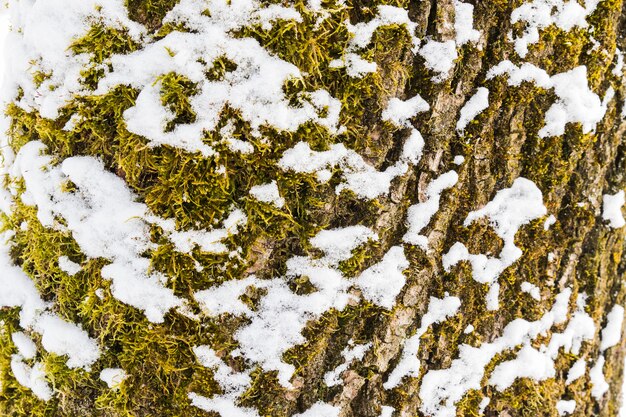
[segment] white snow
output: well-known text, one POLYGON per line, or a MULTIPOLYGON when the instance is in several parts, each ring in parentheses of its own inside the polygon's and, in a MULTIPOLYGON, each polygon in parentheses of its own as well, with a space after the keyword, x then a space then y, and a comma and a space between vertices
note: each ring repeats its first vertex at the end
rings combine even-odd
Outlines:
POLYGON ((100 373, 99 378, 106 383, 109 388, 113 389, 117 389, 121 384, 127 377, 126 373, 123 369, 119 368, 104 368, 100 373))
POLYGON ((400 127, 410 127, 410 119, 419 113, 422 112, 428 111, 430 107, 426 101, 417 93, 413 98, 404 101, 394 97, 390 99, 386 108, 382 113, 382 119, 389 121, 400 127))
POLYGON ((525 345, 518 353, 515 359, 501 362, 496 366, 489 379, 489 383, 495 386, 498 391, 502 391, 511 386, 516 378, 530 378, 536 381, 543 381, 555 376, 554 362, 549 357, 528 345, 525 345))
POLYGON ((572 414, 575 410, 576 406, 576 401, 574 400, 562 400, 558 401, 556 407, 560 417, 568 414, 572 414))
POLYGON ((17 348, 20 355, 25 359, 32 359, 35 357, 37 350, 35 343, 23 332, 14 332, 11 336, 12 340, 14 344, 17 348))
POLYGON ((377 241, 379 236, 369 228, 361 225, 339 228, 322 230, 309 240, 312 246, 324 252, 326 261, 335 264, 348 259, 352 256, 352 251, 360 246, 370 240, 377 241))
POLYGON ((381 412, 379 416, 380 417, 392 417, 393 413, 395 410, 395 408, 390 406, 382 406, 381 408, 381 412))
POLYGON ((603 370, 605 359, 603 355, 600 355, 595 365, 590 369, 589 374, 592 386, 591 393, 596 400, 600 401, 604 395, 610 388, 605 378, 603 370))
POLYGON ((417 356, 420 345, 420 339, 427 331, 432 324, 439 323, 456 314, 460 306, 461 302, 458 297, 448 296, 442 299, 430 297, 427 312, 422 318, 420 327, 415 334, 406 340, 401 355, 400 360, 389 376, 383 387, 387 390, 397 387, 401 382, 404 377, 418 377, 420 370, 420 362, 417 356))
POLYGON ((281 209, 284 205, 285 201, 280 195, 276 181, 271 182, 266 184, 254 186, 250 189, 250 195, 259 201, 272 204, 281 209))
POLYGON ((404 286, 406 281, 403 271, 409 267, 409 263, 406 257, 402 246, 394 246, 386 253, 381 261, 362 272, 359 277, 355 280, 355 284, 360 288, 364 298, 373 303, 383 307, 389 310, 393 308, 396 298, 404 286))
POLYGON ((350 340, 347 347, 342 350, 341 354, 344 358, 344 362, 331 371, 324 374, 324 381, 327 386, 330 387, 343 383, 341 376, 342 373, 347 370, 351 363, 356 360, 362 360, 366 352, 370 349, 372 345, 371 343, 365 344, 359 344, 355 345, 353 341, 350 340))
POLYGON ((489 96, 489 90, 484 87, 479 87, 476 92, 465 104, 460 111, 460 116, 457 122, 456 129, 458 132, 462 133, 471 120, 472 120, 483 111, 488 108, 489 104, 488 98, 489 96))
POLYGON ((427 236, 419 234, 429 223, 432 217, 439 210, 441 194, 444 190, 452 188, 458 182, 458 174, 454 171, 449 171, 439 176, 429 184, 426 191, 426 201, 410 206, 407 212, 407 221, 408 229, 403 238, 403 242, 421 247, 422 249, 426 250, 428 246, 428 241, 427 236))
POLYGON ((587 77, 587 68, 581 65, 569 71, 557 74, 551 77, 543 70, 529 63, 525 63, 518 67, 509 61, 503 61, 488 71, 487 79, 504 74, 509 74, 508 85, 517 86, 524 81, 534 81, 537 86, 548 89, 553 89, 558 98, 547 111, 544 117, 545 121, 544 127, 538 131, 541 138, 563 135, 566 123, 581 123, 583 133, 588 133, 595 129, 597 123, 601 121, 607 111, 607 104, 612 95, 608 92, 605 101, 601 101, 598 95, 589 89, 587 77))
POLYGON ((544 230, 546 230, 546 231, 550 229, 550 227, 556 223, 556 218, 555 216, 551 214, 551 215, 547 217, 544 223, 544 230))
POLYGON ((100 350, 95 340, 91 339, 87 333, 75 324, 66 321, 50 313, 44 313, 37 321, 35 325, 35 330, 42 335, 41 342, 45 350, 60 356, 67 355, 68 357, 66 364, 69 368, 75 368, 80 367, 88 369, 100 356, 100 350))
POLYGON ((567 376, 565 384, 568 385, 572 383, 584 375, 586 371, 586 361, 581 358, 576 361, 569 370, 567 376))
POLYGON ((456 34, 456 43, 460 46, 470 42, 475 43, 480 39, 481 32, 473 28, 473 18, 474 6, 468 3, 464 3, 458 0, 455 0, 455 21, 454 26, 456 34))
POLYGON ((622 213, 622 208, 626 202, 624 190, 621 190, 614 195, 606 194, 603 197, 603 211, 602 216, 603 220, 608 221, 611 228, 620 228, 626 225, 626 221, 622 213))
POLYGON ((343 180, 335 189, 337 195, 344 190, 349 190, 355 193, 360 199, 373 199, 389 192, 392 180, 408 171, 409 165, 418 163, 423 145, 423 140, 419 132, 413 130, 411 135, 405 141, 400 159, 393 165, 388 167, 385 171, 378 171, 368 163, 356 152, 348 149, 342 144, 331 145, 328 151, 313 151, 307 142, 299 142, 293 147, 284 152, 278 164, 280 168, 286 171, 314 174, 324 182, 328 179, 328 169, 339 167, 342 171, 343 180), (322 178, 318 177, 322 173, 322 178))
POLYGON ((624 317, 624 308, 620 305, 614 305, 614 306, 607 316, 607 322, 601 333, 601 339, 600 350, 603 351, 616 345, 621 341, 621 334, 624 317))
POLYGON ((504 245, 498 257, 492 257, 482 254, 470 254, 465 246, 459 242, 455 243, 441 259, 446 272, 460 261, 469 261, 472 267, 472 273, 473 279, 480 283, 490 284, 490 290, 488 296, 488 309, 498 309, 498 293, 499 287, 497 279, 501 273, 519 259, 522 255, 522 251, 515 244, 514 238, 520 227, 546 214, 547 210, 543 204, 542 193, 533 182, 521 177, 514 181, 511 187, 498 191, 493 199, 484 208, 469 213, 463 225, 468 226, 473 222, 484 217, 490 218, 490 223, 497 235, 504 240, 504 245))
POLYGON ((584 0, 584 7, 575 0, 534 0, 525 3, 514 10, 511 15, 511 23, 525 22, 526 26, 523 36, 514 39, 515 49, 519 56, 523 58, 527 55, 529 45, 538 42, 540 36, 539 31, 553 24, 564 31, 568 31, 575 27, 584 28, 588 26, 586 19, 595 9, 600 0, 584 0))
POLYGON ((292 417, 339 417, 340 413, 340 408, 326 403, 318 402, 306 411, 302 413, 296 414, 292 417))
POLYGON ((535 285, 530 283, 526 281, 523 281, 521 285, 521 291, 530 294, 532 298, 539 301, 541 298, 540 288, 535 285))
POLYGON ((48 383, 46 377, 43 364, 37 361, 32 367, 25 363, 22 356, 17 354, 11 356, 11 362, 10 364, 11 370, 18 383, 23 386, 30 389, 36 397, 44 401, 48 401, 52 398, 53 392, 48 383))
POLYGON ((419 396, 422 401, 420 409, 424 414, 434 417, 454 417, 456 413, 456 403, 471 389, 480 389, 484 373, 484 369, 497 354, 521 344, 526 344, 548 331, 553 325, 565 322, 567 318, 568 306, 571 290, 566 288, 556 298, 551 310, 545 313, 539 320, 532 322, 519 318, 512 321, 505 327, 501 336, 488 343, 483 343, 479 348, 464 344, 459 347, 459 357, 453 360, 451 365, 448 369, 430 370, 424 375, 420 389, 419 396))
POLYGON ((465 157, 461 155, 456 155, 453 161, 455 165, 460 165, 464 163, 465 161, 465 157))
POLYGON ((455 65, 455 61, 458 57, 455 41, 451 40, 441 42, 430 40, 421 47, 417 53, 424 58, 426 67, 431 70, 437 73, 432 79, 434 82, 438 83, 447 79, 455 65))
POLYGON ((377 29, 381 27, 393 25, 403 26, 411 38, 414 52, 419 45, 420 41, 415 35, 416 23, 410 20, 407 10, 398 7, 387 5, 378 5, 376 17, 367 22, 361 22, 353 25, 347 20, 346 24, 348 31, 352 36, 343 56, 339 59, 333 60, 330 64, 331 68, 339 68, 346 67, 347 74, 351 77, 363 77, 365 74, 375 72, 377 68, 376 63, 367 61, 357 54, 358 50, 365 48, 371 43, 374 34, 377 29))
POLYGON ((67 273, 68 275, 72 276, 76 274, 82 270, 80 269, 82 269, 80 265, 72 261, 66 256, 60 256, 58 260, 59 268, 63 271, 67 273))

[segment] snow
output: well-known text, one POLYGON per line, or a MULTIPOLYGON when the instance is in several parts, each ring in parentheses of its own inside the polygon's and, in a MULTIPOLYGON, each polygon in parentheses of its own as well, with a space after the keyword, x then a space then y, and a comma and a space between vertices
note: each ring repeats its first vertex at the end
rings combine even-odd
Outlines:
POLYGON ((318 402, 306 411, 305 412, 293 415, 293 417, 339 417, 340 413, 340 408, 326 403, 318 402))
POLYGON ((472 120, 483 111, 488 108, 489 104, 488 98, 489 96, 489 90, 484 87, 479 87, 476 92, 466 103, 460 110, 460 116, 457 122, 456 131, 462 133, 471 120, 472 120))
POLYGON ((19 355, 20 355, 25 359, 32 359, 35 357, 37 349, 35 344, 25 333, 21 332, 14 332, 11 336, 13 343, 17 347, 19 355))
POLYGON ((44 401, 48 401, 52 398, 53 392, 47 382, 43 364, 39 362, 37 362, 31 367, 24 362, 22 356, 17 354, 11 356, 11 360, 10 365, 12 373, 19 384, 31 390, 36 397, 44 401))
POLYGON ((429 69, 437 73, 432 79, 434 82, 438 83, 447 79, 455 65, 454 61, 458 58, 455 41, 451 40, 442 42, 438 42, 430 39, 426 44, 421 47, 417 53, 425 59, 425 66, 429 69))
POLYGON ((109 388, 114 389, 118 389, 122 382, 127 378, 127 374, 123 369, 119 368, 104 368, 100 373, 99 378, 106 383, 109 388))
POLYGON ((614 195, 608 194, 603 195, 603 209, 602 216, 603 220, 608 221, 611 228, 620 228, 626 225, 626 221, 622 213, 622 208, 626 202, 624 190, 621 190, 614 195))
POLYGON ((466 326, 463 333, 466 334, 471 334, 473 331, 474 333, 475 327, 472 325, 470 324, 466 326))
POLYGON ((537 86, 548 89, 553 89, 558 98, 547 111, 544 117, 545 125, 538 132, 541 138, 564 135, 566 123, 581 123, 583 133, 588 133, 595 129, 597 123, 601 121, 607 111, 607 104, 612 96, 608 91, 604 101, 588 87, 587 70, 586 66, 580 66, 566 72, 557 74, 551 77, 543 70, 529 63, 525 63, 518 67, 509 61, 503 61, 488 71, 487 79, 504 74, 509 74, 508 84, 516 87, 524 81, 534 81, 537 86))
MULTIPOLYGON (((420 389, 419 396, 422 401, 420 409, 424 414, 434 417, 454 417, 456 413, 456 403, 461 400, 470 389, 480 389, 486 367, 497 354, 521 344, 526 344, 548 331, 553 326, 567 321, 568 306, 571 290, 566 287, 556 298, 551 310, 545 313, 539 320, 532 322, 519 318, 507 324, 501 335, 489 343, 484 343, 479 347, 475 347, 465 344, 459 345, 459 357, 453 360, 448 369, 430 370, 424 375, 420 389)), ((501 375, 506 375, 503 369, 501 375)), ((546 371, 545 366, 542 371, 546 371)))
POLYGON ((453 161, 455 165, 460 165, 464 163, 466 158, 461 155, 456 155, 453 161))
POLYGON ((81 266, 78 264, 72 261, 66 256, 60 256, 58 260, 59 268, 66 273, 71 276, 75 275, 82 270, 81 266))
POLYGON ((60 356, 67 355, 68 357, 66 364, 69 368, 74 368, 81 367, 87 369, 100 357, 100 350, 95 340, 91 339, 87 333, 75 324, 66 321, 50 313, 44 313, 37 321, 35 325, 35 330, 42 335, 41 342, 45 350, 60 356))
POLYGON ((576 401, 574 400, 560 400, 559 402, 558 400, 556 407, 557 407, 557 411, 559 414, 559 416, 563 416, 568 414, 572 414, 575 410, 576 406, 576 401))
POLYGON ((358 198, 371 200, 389 192, 392 180, 408 171, 409 165, 418 163, 423 145, 423 140, 418 132, 413 130, 411 135, 405 140, 402 153, 399 159, 395 164, 390 166, 384 171, 378 171, 368 163, 356 152, 348 149, 342 144, 331 145, 328 151, 313 151, 307 142, 299 142, 293 147, 285 151, 278 164, 280 168, 286 171, 292 171, 302 173, 316 174, 318 178, 322 174, 322 182, 328 181, 328 169, 339 167, 342 171, 343 181, 334 189, 338 195, 344 190, 349 190, 355 193, 358 198))
POLYGON ((521 283, 521 291, 530 294, 532 298, 538 301, 542 299, 541 298, 540 288, 535 285, 525 281, 521 283))
POLYGON ((410 127, 410 119, 419 113, 422 112, 428 111, 430 107, 426 101, 417 93, 413 98, 404 101, 394 97, 390 99, 387 106, 382 114, 382 119, 389 121, 400 127, 410 127))
POLYGON ((395 410, 395 408, 390 406, 382 406, 381 408, 381 412, 379 416, 380 417, 392 417, 393 413, 395 410))
POLYGON ((278 186, 275 180, 271 182, 266 184, 260 185, 256 185, 250 189, 250 195, 258 200, 263 202, 272 204, 281 209, 285 204, 285 199, 281 197, 278 191, 278 186))
POLYGON ((491 285, 487 300, 490 311, 498 308, 498 286, 497 279, 501 273, 519 259, 522 255, 522 251, 515 244, 514 238, 520 227, 546 214, 547 210, 543 204, 542 193, 533 182, 521 177, 514 181, 511 187, 498 191, 493 199, 484 208, 469 213, 463 224, 468 226, 475 221, 485 217, 490 218, 490 223, 497 235, 504 240, 504 245, 498 257, 492 257, 482 254, 470 254, 465 246, 459 242, 455 243, 442 258, 442 264, 447 272, 460 261, 469 261, 472 267, 472 276, 475 281, 491 285))
POLYGON ((512 385, 516 378, 530 378, 536 381, 542 381, 554 377, 555 373, 554 362, 547 356, 526 344, 518 353, 515 359, 501 362, 496 366, 489 379, 489 384, 494 385, 498 391, 503 391, 512 385))
POLYGON ((407 220, 408 229, 403 238, 403 242, 421 247, 422 249, 426 250, 428 246, 428 240, 426 236, 419 234, 429 223, 432 217, 439 210, 441 194, 444 190, 451 188, 458 182, 458 174, 454 171, 449 171, 439 176, 429 184, 426 191, 426 201, 410 206, 407 212, 407 220))
POLYGON ((330 387, 343 383, 343 380, 340 378, 342 373, 347 370, 351 363, 356 360, 362 360, 366 352, 370 349, 372 345, 371 343, 365 344, 359 344, 355 345, 353 341, 350 340, 347 347, 342 350, 341 354, 344 358, 344 362, 333 370, 324 374, 324 381, 327 386, 330 387))
POLYGON ((623 77, 624 61, 624 55, 622 51, 618 48, 616 46, 615 53, 616 59, 616 63, 614 67, 611 72, 614 76, 622 78, 623 77))
POLYGON ((586 361, 583 359, 578 359, 572 366, 569 370, 567 376, 565 384, 568 385, 572 383, 584 375, 586 371, 586 361))
POLYGON ((590 379, 592 386, 591 390, 591 394, 596 400, 600 401, 604 395, 609 389, 609 385, 606 380, 603 371, 605 360, 604 356, 600 355, 595 365, 591 368, 589 373, 590 379))
POLYGON ((524 3, 513 11, 511 15, 511 23, 524 22, 526 23, 524 34, 521 37, 514 39, 515 50, 520 57, 524 58, 528 52, 528 46, 539 41, 539 30, 543 29, 551 25, 553 25, 567 32, 575 27, 584 28, 588 26, 586 19, 595 9, 600 0, 584 0, 584 7, 575 0, 564 1, 562 0, 532 0, 534 1, 524 3))
POLYGON ((427 312, 422 318, 420 327, 415 334, 406 340, 401 355, 400 360, 389 376, 383 387, 387 390, 397 387, 401 382, 404 377, 418 377, 420 372, 420 362, 417 356, 420 344, 420 339, 427 331, 432 324, 439 323, 456 314, 461 304, 459 297, 447 296, 442 299, 430 297, 427 312))
POLYGON ((403 271, 409 267, 409 263, 404 253, 404 249, 400 246, 394 246, 386 253, 381 261, 362 272, 359 277, 355 280, 355 284, 360 288, 364 298, 373 303, 383 307, 389 310, 393 308, 396 298, 404 286, 406 281, 403 271))
POLYGON ((614 305, 614 306, 607 316, 607 322, 601 333, 601 339, 600 350, 603 351, 617 345, 621 339, 621 333, 624 316, 624 308, 619 305, 614 305))
POLYGON ((377 68, 376 63, 367 61, 357 54, 358 50, 365 48, 371 43, 374 34, 377 29, 384 26, 397 25, 404 27, 412 40, 414 52, 419 45, 420 41, 415 35, 416 27, 416 23, 409 18, 407 10, 401 8, 388 5, 378 5, 376 17, 367 22, 361 22, 353 25, 347 20, 346 24, 348 31, 352 36, 343 56, 339 59, 331 61, 330 68, 340 68, 345 67, 347 74, 351 77, 362 78, 365 74, 375 72, 377 68))
POLYGON ((556 217, 553 215, 551 215, 547 217, 544 223, 544 230, 546 230, 546 231, 550 229, 550 227, 556 223, 556 217))
POLYGON ((479 415, 485 414, 484 413, 484 412, 486 408, 490 403, 491 402, 490 398, 486 397, 484 397, 481 401, 479 405, 479 415))
POLYGON ((324 252, 326 261, 332 264, 337 264, 342 261, 349 259, 352 255, 352 251, 360 246, 370 240, 377 241, 379 236, 369 228, 361 225, 339 228, 322 230, 309 240, 312 246, 324 252))
POLYGON ((213 396, 213 398, 207 398, 190 391, 188 396, 194 406, 208 412, 215 412, 224 417, 259 417, 259 414, 254 409, 241 407, 237 406, 236 401, 237 397, 245 392, 251 382, 251 378, 247 373, 235 372, 225 363, 218 357, 213 349, 206 345, 192 347, 192 349, 198 361, 203 366, 214 370, 214 380, 219 384, 223 392, 222 394, 213 396))
POLYGON ((456 34, 456 43, 460 46, 470 42, 475 43, 479 41, 481 34, 481 32, 473 28, 473 18, 474 6, 468 3, 464 3, 458 0, 455 0, 455 21, 454 26, 456 34))

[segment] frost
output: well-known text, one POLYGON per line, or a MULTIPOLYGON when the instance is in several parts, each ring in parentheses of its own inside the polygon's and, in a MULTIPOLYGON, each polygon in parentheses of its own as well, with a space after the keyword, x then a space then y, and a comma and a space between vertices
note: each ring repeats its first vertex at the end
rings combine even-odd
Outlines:
POLYGON ((528 46, 539 41, 539 30, 543 29, 553 24, 564 31, 568 31, 576 27, 584 28, 588 26, 586 19, 595 9, 600 0, 584 0, 584 7, 575 0, 564 1, 562 0, 534 0, 520 6, 514 10, 511 15, 511 23, 525 22, 526 24, 524 35, 514 40, 516 53, 523 58, 528 54, 528 46))
POLYGON ((429 223, 433 215, 439 210, 441 194, 444 190, 451 188, 458 182, 458 174, 454 171, 449 171, 439 176, 429 184, 426 191, 427 201, 410 206, 407 212, 407 219, 408 229, 402 239, 406 243, 418 246, 425 250, 428 248, 428 240, 426 236, 419 234, 429 223))
POLYGON ((568 415, 566 414, 571 414, 575 411, 576 405, 576 401, 574 400, 559 400, 556 405, 557 411, 559 414, 559 416, 568 415))
POLYGON ((123 369, 119 368, 104 368, 100 373, 99 378, 106 383, 109 388, 114 389, 118 389, 122 382, 127 378, 127 374, 123 369))
POLYGON ((455 65, 454 61, 458 58, 455 41, 451 40, 443 42, 438 42, 430 39, 426 44, 419 49, 419 54, 424 58, 426 67, 438 74, 432 78, 433 81, 438 83, 447 79, 455 65))
POLYGON ((449 271, 452 266, 463 260, 469 261, 472 267, 472 275, 474 280, 480 283, 485 283, 491 286, 488 296, 488 308, 493 310, 498 308, 498 287, 497 279, 502 272, 522 256, 522 251, 515 244, 514 238, 520 227, 546 214, 547 210, 543 204, 542 193, 533 182, 521 177, 514 181, 511 187, 498 191, 492 201, 480 210, 469 213, 463 225, 468 226, 475 221, 484 217, 489 217, 491 225, 498 236, 503 239, 504 245, 498 257, 492 257, 482 254, 470 254, 465 246, 459 242, 455 243, 443 257, 442 262, 445 270, 449 271))
POLYGON ((342 350, 341 354, 344 358, 344 362, 333 370, 328 372, 324 376, 324 381, 327 386, 331 387, 342 383, 343 382, 340 377, 343 372, 347 370, 351 363, 356 360, 362 360, 366 352, 370 349, 372 345, 371 343, 354 345, 354 341, 350 340, 347 347, 342 350))
POLYGON ((428 306, 428 310, 422 318, 420 327, 415 334, 406 340, 401 355, 400 360, 389 376, 383 387, 387 390, 397 387, 405 376, 414 377, 418 377, 420 372, 420 362, 417 356, 420 344, 420 339, 427 331, 432 324, 439 323, 456 314, 459 308, 461 303, 458 297, 447 296, 441 300, 431 296, 428 306))
POLYGON ((472 120, 483 111, 488 108, 489 104, 488 98, 489 94, 489 90, 484 87, 479 87, 476 92, 466 103, 460 110, 460 116, 456 126, 456 130, 462 133, 471 120, 472 120))
POLYGON ((603 195, 603 208, 602 219, 609 222, 610 227, 615 228, 620 228, 626 225, 626 221, 622 214, 622 208, 626 201, 624 191, 622 190, 613 195, 607 194, 603 195))
POLYGON ((481 34, 481 32, 473 28, 473 18, 474 6, 468 3, 464 3, 458 0, 455 0, 455 22, 454 26, 456 33, 456 42, 459 46, 470 42, 475 43, 479 41, 481 34))

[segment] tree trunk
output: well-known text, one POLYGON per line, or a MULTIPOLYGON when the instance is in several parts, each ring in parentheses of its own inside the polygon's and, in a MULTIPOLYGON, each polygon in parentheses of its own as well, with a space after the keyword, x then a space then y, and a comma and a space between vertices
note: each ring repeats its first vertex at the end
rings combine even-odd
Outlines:
POLYGON ((626 293, 622 284, 625 270, 623 206, 626 162, 623 57, 626 12, 621 1, 395 1, 383 6, 377 2, 217 0, 111 0, 100 4, 84 0, 10 1, 4 22, 11 22, 5 44, 4 128, 1 203, 4 245, 0 250, 0 414, 10 416, 384 416, 618 416, 626 342, 621 338, 626 293))

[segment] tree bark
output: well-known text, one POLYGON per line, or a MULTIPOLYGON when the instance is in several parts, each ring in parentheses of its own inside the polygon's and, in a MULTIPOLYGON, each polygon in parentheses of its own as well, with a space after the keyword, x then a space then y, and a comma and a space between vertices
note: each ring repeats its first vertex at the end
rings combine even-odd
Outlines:
MULTIPOLYGON (((157 81, 162 105, 173 116, 164 130, 192 124, 203 117, 190 101, 202 88, 182 70, 167 71, 142 86, 121 80, 104 90, 98 88, 116 68, 116 56, 131 56, 178 32, 194 33, 196 15, 188 14, 189 27, 166 20, 176 1, 128 1, 124 11, 146 31, 135 35, 120 22, 96 21, 71 41, 65 60, 85 58, 80 89, 71 91, 55 118, 43 113, 37 94, 63 83, 44 56, 31 67, 28 81, 16 80, 15 94, 7 98, 8 131, 3 175, 12 199, 2 218, 11 262, 0 269, 24 271, 48 306, 44 310, 82 329, 98 344, 99 358, 86 366, 70 368, 65 351, 52 348, 37 323, 23 323, 24 302, 0 300, 0 411, 2 415, 65 416, 187 416, 220 415, 205 404, 230 392, 219 369, 249 376, 250 382, 230 398, 233 408, 221 416, 292 416, 312 410, 307 416, 558 416, 557 402, 575 400, 575 416, 618 416, 626 341, 601 349, 602 332, 615 305, 624 305, 624 227, 612 227, 603 216, 603 198, 626 188, 624 98, 626 94, 619 50, 626 49, 623 2, 602 0, 585 15, 586 27, 559 28, 554 22, 541 28, 524 58, 515 50, 514 40, 523 36, 529 22, 512 23, 512 14, 523 2, 473 1, 473 28, 481 33, 472 42, 458 42, 454 1, 397 1, 390 5, 406 11, 414 27, 397 22, 378 26, 367 45, 354 49, 347 20, 354 26, 381 16, 378 2, 325 3, 323 13, 304 1, 279 3, 298 12, 301 18, 276 20, 270 30, 252 19, 228 32, 233 39, 252 39, 272 56, 293 65, 301 74, 288 79, 282 90, 294 108, 305 108, 298 95, 324 89, 341 104, 339 123, 346 131, 332 133, 322 120, 330 108, 290 130, 263 123, 256 128, 245 110, 231 103, 219 109, 215 128, 205 129, 202 140, 216 151, 212 156, 171 144, 158 144, 129 127, 129 110, 139 103, 141 90, 157 81), (48 173, 76 156, 93 158, 125 185, 136 202, 145 206, 141 238, 149 242, 131 258, 149 260, 148 275, 156 273, 182 304, 166 308, 161 321, 116 294, 118 282, 106 274, 123 256, 88 251, 79 234, 83 224, 89 236, 107 232, 107 223, 89 223, 88 213, 72 224, 60 205, 52 208, 54 223, 42 223, 41 210, 51 202, 37 200, 24 170, 24 147, 37 140, 45 146, 48 173), (278 367, 263 363, 242 348, 241 331, 266 310, 272 279, 299 296, 314 294, 328 277, 293 273, 293 259, 324 262, 328 253, 312 239, 322 231, 360 225, 369 228, 378 237, 363 240, 348 257, 307 270, 312 274, 331 269, 340 275, 349 300, 308 316, 299 341, 287 344, 278 367), (487 308, 489 284, 478 282, 470 262, 442 263, 453 246, 460 241, 470 253, 498 258, 506 244, 491 216, 467 222, 469 214, 487 205, 522 176, 539 188, 545 213, 525 220, 513 238, 522 255, 497 275, 499 309, 487 308), (429 372, 456 368, 466 346, 480 348, 503 340, 506 326, 518 318, 536 324, 554 307, 559 295, 567 294, 567 317, 521 343, 498 350, 480 370, 478 387, 466 384, 460 397, 433 411, 423 384, 429 372), (315 172, 281 165, 281 158, 302 141, 319 153, 341 143, 381 173, 403 160, 403 147, 415 128, 426 142, 420 160, 392 178, 389 189, 369 199, 347 185, 346 172, 358 170, 344 162, 329 167, 331 180, 321 182, 315 172), (566 103, 573 84, 561 90, 531 77, 514 85, 512 72, 494 76, 489 71, 508 59, 518 68, 526 62, 546 72, 548 78, 585 66, 589 93, 604 103, 604 115, 588 129, 582 122, 593 110, 584 92, 575 91, 573 100, 583 96, 583 115, 566 122, 563 134, 542 135, 552 105, 566 103), (571 323, 577 310, 594 321, 593 335, 582 339, 580 350, 562 347, 551 361, 554 372, 544 377, 518 376, 503 390, 491 378, 498 366, 519 357, 525 345, 541 353, 571 323), (406 257, 405 282, 390 307, 373 300, 358 280, 397 246, 406 257), (408 340, 423 328, 433 298, 459 297, 458 310, 424 328, 419 343, 417 370, 388 390, 383 386, 402 359, 408 340), (459 174, 455 184, 442 190, 439 206, 420 233, 428 238, 425 246, 406 243, 409 207, 434 200, 428 186, 449 170, 459 174), (211 311, 197 294, 252 277, 255 281, 231 301, 249 308, 248 314, 211 311), (16 378, 16 354, 29 368, 40 362, 53 395, 45 401, 16 378), (424 44, 453 41, 458 55, 449 71, 433 71, 424 44), (187 251, 175 243, 177 231, 226 229, 214 242, 226 250, 209 250, 189 237, 187 251), (410 114, 406 121, 393 122, 384 114, 395 98, 405 101, 420 95, 429 110, 410 114), (461 130, 456 128, 462 109, 480 88, 488 89, 488 105, 461 130), (375 71, 354 76, 330 63, 352 52, 377 65, 375 71), (603 357, 608 391, 596 397, 590 369, 603 357), (249 194, 253 186, 276 184, 283 204, 249 194), (126 378, 112 389, 100 377, 103 368, 124 369, 126 378), (27 358, 12 335, 22 331, 36 344, 36 357, 27 358), (223 221, 237 208, 246 216, 246 224, 228 229, 223 221), (568 372, 580 358, 586 361, 584 376, 567 385, 568 372), (238 152, 225 144, 228 135, 251 146, 252 153, 238 152), (355 345, 367 345, 361 359, 346 360, 343 353, 355 345), (217 363, 204 364, 196 347, 205 346, 217 355, 217 363), (286 364, 294 366, 286 387, 277 368, 286 364), (330 384, 325 375, 345 363, 337 384, 330 384), (64 256, 81 267, 73 275, 59 258, 64 256), (524 281, 538 287, 539 298, 521 290, 524 281), (586 307, 576 309, 580 294, 586 294, 586 307), (336 408, 325 415, 320 402, 336 408), (416 49, 411 35, 422 42, 416 49)), ((221 82, 239 66, 225 51, 205 62, 207 81, 221 82)), ((64 170, 64 193, 80 196, 84 186, 64 170)), ((15 36, 29 36, 32 30, 12 8, 15 36)), ((276 326, 296 319, 288 314, 299 308, 277 308, 276 326)), ((218 304, 230 294, 209 293, 209 301, 218 304)), ((93 195, 85 199, 87 213, 99 204, 93 195)), ((211 2, 202 18, 218 19, 211 2)), ((393 271, 383 268, 382 279, 390 284, 393 271)), ((536 371, 540 363, 531 361, 521 365, 536 371)), ((52 205, 63 199, 50 190, 52 205)))

